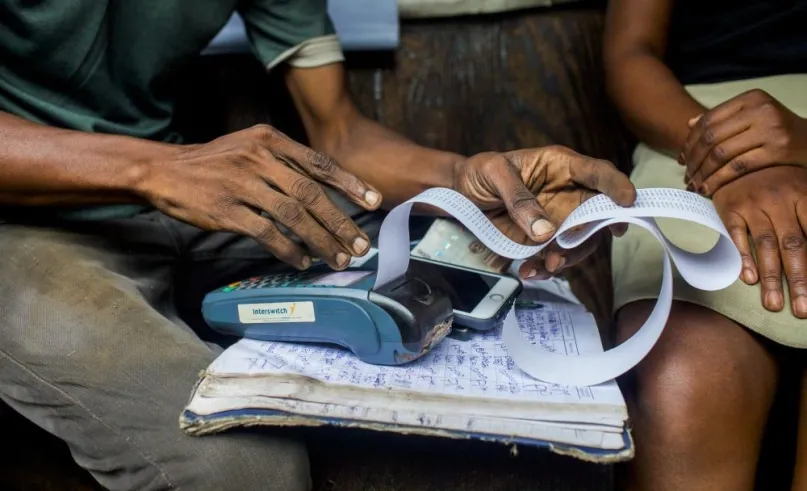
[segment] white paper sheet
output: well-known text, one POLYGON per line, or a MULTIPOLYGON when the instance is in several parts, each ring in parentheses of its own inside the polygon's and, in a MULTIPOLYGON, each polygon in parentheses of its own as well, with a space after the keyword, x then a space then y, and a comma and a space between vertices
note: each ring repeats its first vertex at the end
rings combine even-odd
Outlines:
MULTIPOLYGON (((543 402, 551 404, 569 404, 623 407, 625 401, 614 382, 593 388, 540 382, 519 370, 502 345, 502 333, 497 330, 477 335, 468 342, 447 338, 420 359, 402 366, 380 366, 364 363, 343 348, 242 339, 228 349, 213 362, 207 371, 215 377, 289 374, 302 376, 334 386, 343 386, 390 391, 387 399, 399 391, 507 401, 509 405, 518 402, 543 402)), ((540 309, 519 310, 517 314, 528 328, 524 331, 530 339, 558 353, 595 354, 603 350, 593 316, 574 305, 545 303, 540 309)), ((291 397, 282 391, 291 389, 278 386, 262 388, 253 394, 237 394, 291 397)))
POLYGON ((513 312, 506 319, 502 334, 508 354, 520 369, 537 379, 549 383, 588 386, 610 381, 628 371, 642 360, 652 348, 664 329, 672 303, 672 259, 685 281, 697 289, 712 291, 728 287, 738 278, 741 268, 741 258, 711 202, 693 193, 674 189, 656 188, 638 190, 637 200, 632 207, 621 207, 604 195, 599 195, 585 202, 567 218, 550 241, 538 246, 527 246, 513 242, 501 233, 472 202, 457 192, 442 188, 432 188, 391 210, 381 227, 379 239, 379 268, 375 285, 376 289, 405 274, 409 263, 409 217, 413 203, 424 203, 441 209, 457 219, 488 247, 499 255, 513 259, 524 259, 534 255, 553 241, 568 249, 576 247, 602 228, 618 223, 628 223, 648 229, 662 244, 665 251, 663 261, 663 279, 657 304, 642 328, 630 339, 610 351, 580 356, 550 352, 544 347, 534 346, 525 338, 513 312), (684 251, 670 242, 656 225, 654 217, 683 219, 712 229, 719 233, 719 240, 711 250, 701 254, 684 251))
MULTIPOLYGON (((319 403, 290 398, 269 397, 260 395, 250 396, 228 395, 221 397, 194 397, 188 408, 196 414, 207 415, 243 408, 259 409, 280 411, 298 416, 307 416, 316 419, 337 418, 368 423, 381 423, 389 431, 395 431, 385 426, 391 424, 418 428, 426 434, 445 436, 444 431, 452 431, 464 435, 472 433, 523 438, 603 449, 624 449, 625 445, 622 427, 611 427, 581 423, 569 423, 480 416, 470 416, 465 414, 403 410, 395 406, 383 405, 362 407, 337 403, 319 403)), ((228 424, 226 420, 216 424, 228 424)), ((412 434, 407 428, 406 433, 412 434)))

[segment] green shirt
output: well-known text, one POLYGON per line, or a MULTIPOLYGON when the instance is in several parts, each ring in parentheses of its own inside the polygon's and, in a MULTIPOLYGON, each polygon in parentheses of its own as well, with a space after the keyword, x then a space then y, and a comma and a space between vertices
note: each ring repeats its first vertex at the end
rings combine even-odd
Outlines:
MULTIPOLYGON (((307 42, 333 36, 334 28, 327 14, 326 0, 50 0, 25 1, 0 1, 0 110, 34 121, 58 127, 89 132, 108 133, 178 143, 182 138, 171 128, 175 92, 183 89, 172 77, 190 59, 204 49, 236 11, 243 17, 253 53, 268 68, 290 57, 307 42)), ((101 218, 133 215, 143 208, 127 206, 104 206, 67 211, 73 218, 101 218)))
POLYGON ((84 131, 119 134, 164 141, 176 141, 178 137, 171 130, 175 91, 182 90, 171 77, 183 63, 203 50, 237 9, 243 18, 254 54, 267 67, 300 43, 334 33, 327 11, 326 0, 75 0, 38 0, 34 2, 13 0, 0 2, 0 110, 50 125, 84 131))

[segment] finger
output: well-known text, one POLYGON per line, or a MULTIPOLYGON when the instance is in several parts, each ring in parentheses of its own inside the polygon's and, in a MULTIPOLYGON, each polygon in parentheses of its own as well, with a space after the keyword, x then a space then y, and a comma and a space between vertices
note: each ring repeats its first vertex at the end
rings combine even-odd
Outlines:
POLYGON ((748 237, 748 226, 745 220, 737 213, 728 213, 723 220, 726 227, 741 256, 742 263, 741 280, 749 285, 755 285, 758 281, 758 273, 756 263, 753 257, 748 237))
POLYGON ((720 123, 732 117, 742 110, 745 106, 747 101, 745 92, 744 93, 715 106, 703 114, 696 122, 694 126, 696 127, 702 125, 706 126, 720 123))
POLYGON ((756 251, 756 260, 761 281, 761 293, 763 306, 770 311, 781 311, 784 305, 782 279, 782 267, 777 238, 769 217, 760 211, 756 211, 746 218, 756 251))
POLYGON ((547 271, 542 258, 538 257, 534 257, 529 259, 522 264, 519 269, 519 275, 522 279, 529 280, 546 280, 552 277, 552 274, 547 271))
POLYGON ((574 159, 570 165, 571 178, 574 182, 591 190, 595 190, 603 193, 621 206, 631 206, 636 200, 636 190, 627 175, 621 172, 610 162, 605 160, 583 157, 574 159))
POLYGON ((262 245, 284 263, 289 264, 301 270, 307 269, 313 261, 303 249, 282 233, 278 229, 270 220, 255 213, 246 207, 240 207, 232 214, 233 230, 244 235, 252 238, 262 245))
POLYGON ((798 318, 807 318, 807 242, 802 228, 797 217, 795 208, 788 207, 783 204, 771 218, 777 235, 782 262, 788 285, 792 312, 798 318))
POLYGON ((555 276, 564 270, 572 267, 578 264, 594 252, 602 240, 602 236, 598 233, 591 237, 582 244, 575 248, 571 249, 564 249, 554 244, 551 245, 545 255, 544 263, 547 271, 555 276))
POLYGON ((491 159, 486 177, 497 195, 503 202, 511 218, 526 235, 533 240, 540 243, 550 239, 556 230, 556 225, 550 222, 544 209, 540 206, 532 192, 528 189, 514 166, 505 156, 500 154, 491 159))
MULTIPOLYGON (((805 237, 807 237, 807 198, 803 198, 796 204, 796 215, 799 221, 801 230, 805 237)), ((795 299, 791 298, 792 305, 792 309, 794 312, 803 313, 807 310, 807 301, 803 295, 795 299)), ((795 314, 801 318, 807 317, 806 315, 795 314)))
POLYGON ((745 150, 736 150, 738 143, 734 138, 745 133, 751 126, 751 122, 740 113, 734 117, 722 122, 706 126, 697 125, 690 133, 682 155, 687 168, 687 175, 692 178, 700 173, 704 178, 711 174, 714 170, 705 173, 701 168, 707 164, 712 166, 721 165, 745 150), (739 152, 729 156, 732 150, 739 152))
POLYGON ((755 148, 747 152, 732 158, 728 163, 717 170, 700 184, 701 193, 706 196, 711 196, 720 188, 742 176, 760 169, 764 167, 765 159, 765 151, 761 148, 755 148))
POLYGON ((618 223, 609 226, 610 233, 616 237, 620 237, 624 236, 627 232, 630 224, 624 223, 618 223))
POLYGON ((349 251, 358 256, 364 255, 368 251, 370 246, 369 239, 350 217, 336 207, 327 196, 318 183, 282 165, 270 166, 271 172, 265 178, 285 194, 293 198, 303 205, 308 212, 327 230, 343 244, 349 251))
POLYGON ((358 205, 369 210, 376 210, 381 204, 382 199, 379 192, 372 187, 341 167, 334 159, 327 155, 300 144, 272 127, 263 126, 259 131, 265 147, 274 155, 316 180, 327 184, 342 192, 358 205))
POLYGON ((753 130, 745 132, 714 147, 700 167, 691 177, 692 182, 696 187, 700 187, 706 178, 710 177, 715 172, 726 165, 731 161, 741 157, 748 152, 757 149, 762 150, 761 148, 764 144, 764 139, 755 137, 753 130))
MULTIPOLYGON (((689 162, 683 157, 690 154, 706 129, 711 125, 716 125, 730 118, 740 111, 744 105, 744 100, 738 97, 730 99, 698 116, 689 120, 688 123, 690 130, 678 162, 688 166, 689 172, 689 162)), ((694 172, 693 168, 690 172, 694 172)))
POLYGON ((333 269, 340 270, 348 266, 350 258, 350 252, 339 241, 312 217, 301 203, 294 199, 272 190, 267 187, 267 191, 260 194, 251 194, 243 198, 251 204, 266 211, 277 223, 281 224, 302 241, 318 257, 333 269))

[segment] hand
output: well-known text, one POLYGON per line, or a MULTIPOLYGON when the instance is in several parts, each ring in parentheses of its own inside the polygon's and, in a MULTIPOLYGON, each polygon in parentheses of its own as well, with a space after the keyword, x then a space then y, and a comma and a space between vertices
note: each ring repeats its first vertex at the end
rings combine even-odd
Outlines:
MULTIPOLYGON (((484 153, 473 156, 459 164, 455 176, 454 189, 462 193, 482 209, 502 232, 514 241, 522 243, 542 243, 552 238, 557 228, 575 208, 598 193, 604 193, 621 206, 631 206, 636 199, 636 191, 629 179, 609 162, 584 156, 560 145, 541 148, 520 150, 503 153, 484 153)), ((575 264, 591 253, 597 242, 593 238, 574 250, 564 250, 553 244, 543 250, 542 255, 524 262, 519 271, 522 277, 547 277, 575 264)), ((621 226, 614 229, 617 234, 624 233, 625 227, 621 226)))
POLYGON ((807 120, 796 115, 762 90, 751 90, 725 102, 690 121, 691 130, 679 160, 681 164, 687 166, 687 174, 693 189, 709 197, 719 188, 743 175, 766 167, 783 164, 807 165, 807 120))
POLYGON ((355 224, 329 200, 318 183, 325 183, 344 193, 352 201, 368 210, 377 208, 382 201, 380 194, 371 187, 343 169, 331 158, 301 145, 269 126, 259 125, 217 139, 205 144, 179 147, 176 152, 149 165, 141 187, 141 194, 164 213, 206 230, 234 232, 254 238, 283 261, 303 270, 311 265, 311 260, 306 251, 279 230, 274 222, 281 224, 302 240, 312 252, 333 268, 341 269, 347 266, 351 255, 363 255, 369 248, 368 238, 355 224))
POLYGON ((807 230, 807 169, 791 166, 778 166, 765 169, 727 184, 714 194, 713 201, 743 259, 742 281, 750 285, 756 284, 761 278, 761 293, 763 306, 770 311, 781 311, 784 303, 782 276, 782 268, 787 278, 793 314, 799 318, 807 318, 807 242, 804 237, 807 230), (756 252, 756 262, 752 255, 749 240, 749 233, 756 252))

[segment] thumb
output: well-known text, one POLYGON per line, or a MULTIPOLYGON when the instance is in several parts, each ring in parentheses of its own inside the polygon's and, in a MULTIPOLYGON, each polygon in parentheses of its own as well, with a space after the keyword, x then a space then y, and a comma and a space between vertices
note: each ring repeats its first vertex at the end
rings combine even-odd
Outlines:
POLYGON ((497 165, 489 165, 490 171, 484 176, 493 188, 494 192, 503 203, 512 221, 531 239, 539 243, 543 243, 552 238, 556 230, 556 226, 548 219, 548 215, 541 205, 537 202, 536 197, 526 186, 514 165, 503 154, 495 157, 497 165))

